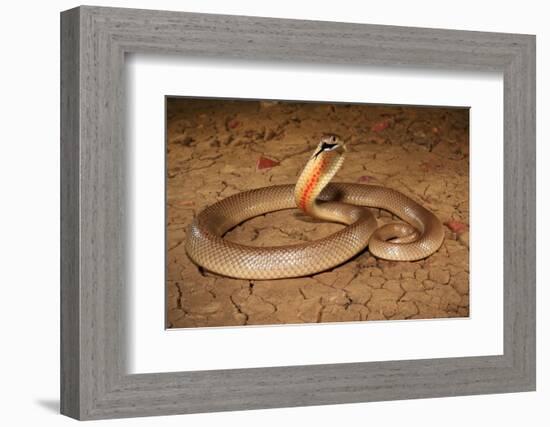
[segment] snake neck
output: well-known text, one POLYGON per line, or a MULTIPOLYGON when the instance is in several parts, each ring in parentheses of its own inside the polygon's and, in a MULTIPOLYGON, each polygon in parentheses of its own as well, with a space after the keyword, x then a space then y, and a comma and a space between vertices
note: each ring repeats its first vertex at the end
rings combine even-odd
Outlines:
POLYGON ((329 151, 312 156, 306 164, 297 181, 295 189, 295 200, 298 208, 309 215, 319 219, 333 219, 324 210, 321 204, 317 203, 317 198, 321 192, 332 179, 344 162, 344 154, 333 151, 329 151))

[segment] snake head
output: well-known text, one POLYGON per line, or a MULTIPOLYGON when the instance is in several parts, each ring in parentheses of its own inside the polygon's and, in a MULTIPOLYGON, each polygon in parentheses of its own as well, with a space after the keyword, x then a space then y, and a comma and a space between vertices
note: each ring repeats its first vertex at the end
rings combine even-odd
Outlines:
POLYGON ((330 135, 326 135, 322 137, 314 153, 313 158, 317 158, 321 153, 326 152, 334 151, 339 154, 343 154, 346 150, 345 143, 336 135, 332 134, 330 135))
POLYGON ((344 161, 346 148, 342 140, 337 135, 325 135, 321 139, 313 154, 307 162, 298 178, 295 189, 295 200, 299 209, 315 217, 316 203, 316 198, 341 167, 344 161))

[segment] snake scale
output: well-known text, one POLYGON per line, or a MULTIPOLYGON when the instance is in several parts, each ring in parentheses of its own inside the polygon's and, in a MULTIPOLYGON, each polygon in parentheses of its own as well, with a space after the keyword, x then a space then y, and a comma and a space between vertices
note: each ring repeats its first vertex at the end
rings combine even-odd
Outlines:
POLYGON ((347 149, 343 142, 333 134, 323 137, 298 178, 296 185, 279 185, 255 189, 239 193, 212 204, 199 213, 187 229, 186 250, 189 256, 195 263, 212 272, 229 277, 245 279, 273 279, 297 277, 311 275, 340 265, 368 247, 370 253, 378 258, 395 261, 412 261, 426 258, 438 250, 444 240, 444 229, 438 218, 431 212, 410 198, 395 190, 375 185, 330 182, 343 163, 347 149), (229 241, 222 237, 227 231, 250 218, 270 212, 297 207, 316 219, 346 224, 345 228, 333 234, 314 241, 292 245, 265 247, 248 246, 229 241), (388 211, 405 221, 391 223, 378 227, 377 221, 368 206, 388 211))

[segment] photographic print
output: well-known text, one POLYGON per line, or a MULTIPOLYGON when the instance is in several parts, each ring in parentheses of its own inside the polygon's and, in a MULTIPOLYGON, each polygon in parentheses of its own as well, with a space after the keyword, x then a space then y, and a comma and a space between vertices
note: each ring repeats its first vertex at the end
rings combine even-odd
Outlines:
POLYGON ((184 328, 469 317, 469 108, 463 107, 384 105, 349 103, 201 98, 166 96, 166 328, 184 328))

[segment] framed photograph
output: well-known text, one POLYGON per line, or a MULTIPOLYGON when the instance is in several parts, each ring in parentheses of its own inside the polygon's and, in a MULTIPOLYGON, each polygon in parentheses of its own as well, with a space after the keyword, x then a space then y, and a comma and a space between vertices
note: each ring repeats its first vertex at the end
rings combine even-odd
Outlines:
POLYGON ((469 109, 456 107, 385 106, 365 104, 166 97, 167 138, 166 159, 166 256, 167 328, 175 328, 443 318, 469 317, 469 109), (326 205, 322 195, 338 184, 339 200, 349 193, 354 202, 380 208, 356 232, 359 246, 354 250, 351 239, 339 253, 338 238, 345 238, 346 228, 336 214, 350 205, 326 205), (219 251, 229 253, 214 260, 216 244, 199 235, 209 227, 206 206, 217 211, 213 227, 222 215, 230 222, 219 251), (384 231, 401 234, 403 225, 392 218, 399 214, 415 224, 414 216, 427 215, 417 229, 434 228, 406 243, 403 235, 398 243, 395 235, 374 243, 384 231), (401 189, 434 211, 434 218, 415 202, 392 200, 403 194, 389 188, 401 189), (237 253, 233 262, 226 261, 233 247, 251 260, 243 263, 237 253), (262 211, 245 214, 252 219, 246 222, 239 213, 267 203, 262 211), (281 196, 291 196, 287 207, 276 200, 281 196), (328 185, 334 172, 343 183, 328 185), (225 210, 224 203, 234 203, 235 211, 225 210), (343 163, 339 166, 331 170, 331 161, 343 163), (408 216, 407 209, 416 211, 408 216))
POLYGON ((82 6, 61 13, 61 258, 61 412, 81 420, 525 391, 535 390, 535 36, 82 6))

